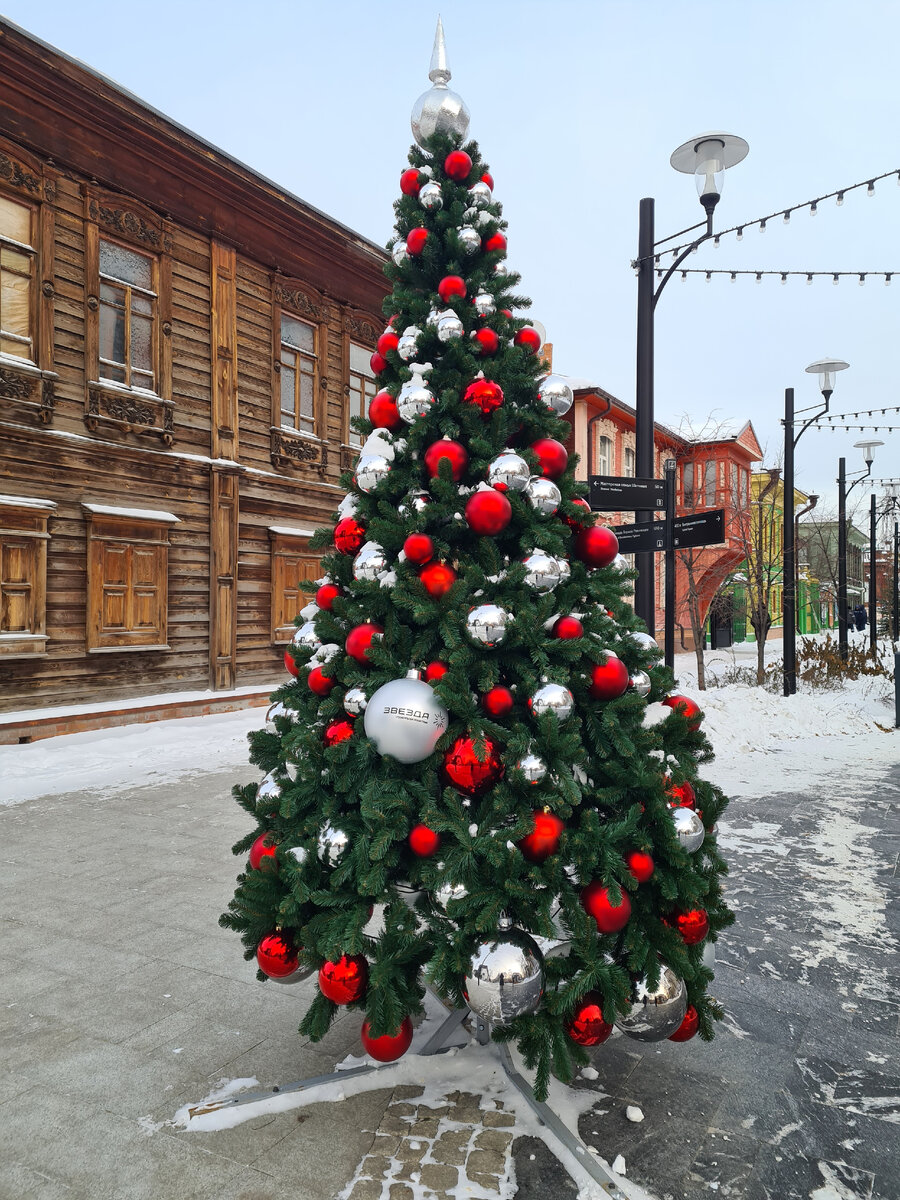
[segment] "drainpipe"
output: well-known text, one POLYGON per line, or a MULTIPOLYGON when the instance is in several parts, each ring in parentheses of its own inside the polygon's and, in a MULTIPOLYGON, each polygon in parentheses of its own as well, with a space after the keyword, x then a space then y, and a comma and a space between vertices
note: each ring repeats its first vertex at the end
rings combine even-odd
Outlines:
POLYGON ((795 513, 794 528, 794 545, 795 549, 794 558, 794 570, 795 574, 794 585, 794 591, 795 597, 799 596, 799 527, 800 517, 811 511, 816 507, 819 497, 815 494, 810 494, 809 499, 809 504, 804 508, 795 513))

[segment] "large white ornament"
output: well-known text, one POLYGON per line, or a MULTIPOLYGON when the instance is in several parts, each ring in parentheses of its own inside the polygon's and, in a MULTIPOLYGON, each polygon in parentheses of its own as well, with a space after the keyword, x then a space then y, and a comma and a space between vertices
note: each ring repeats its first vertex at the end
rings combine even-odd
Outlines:
POLYGON ((389 755, 404 763, 420 762, 429 756, 448 725, 448 712, 428 683, 414 679, 404 678, 389 682, 378 689, 369 700, 365 710, 364 723, 365 733, 374 743, 380 754, 389 755))

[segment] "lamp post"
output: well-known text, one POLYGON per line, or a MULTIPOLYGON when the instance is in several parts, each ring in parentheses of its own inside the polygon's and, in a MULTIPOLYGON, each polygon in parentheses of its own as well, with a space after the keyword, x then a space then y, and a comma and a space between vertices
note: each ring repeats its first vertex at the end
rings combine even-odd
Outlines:
MULTIPOLYGON (((695 175, 700 202, 706 214, 704 232, 677 256, 658 285, 654 288, 655 250, 655 202, 651 197, 640 200, 637 270, 638 280, 636 370, 636 395, 635 472, 638 477, 651 478, 655 476, 654 414, 654 312, 660 295, 679 264, 701 244, 713 235, 712 217, 721 194, 724 170, 743 161, 749 150, 748 142, 738 137, 718 132, 700 135, 683 144, 671 154, 670 163, 676 171, 695 175)), ((635 612, 643 619, 650 635, 655 635, 655 561, 653 552, 644 552, 634 556, 638 574, 635 589, 635 612)), ((640 510, 634 515, 637 525, 653 522, 653 510, 640 510)))
POLYGON ((846 506, 847 498, 852 489, 871 475, 874 448, 884 443, 877 440, 866 440, 855 443, 853 447, 862 449, 866 470, 847 485, 845 457, 839 458, 838 495, 838 600, 839 650, 841 658, 846 662, 848 655, 847 548, 846 506))
MULTIPOLYGON (((835 358, 825 358, 808 365, 805 372, 817 375, 824 402, 823 406, 803 423, 798 432, 794 434, 795 416, 793 387, 785 390, 783 477, 783 519, 784 533, 783 556, 783 692, 786 697, 796 693, 796 552, 794 494, 794 454, 797 442, 810 425, 827 413, 837 373, 848 368, 849 364, 835 358)), ((798 411, 809 412, 810 407, 798 411)))

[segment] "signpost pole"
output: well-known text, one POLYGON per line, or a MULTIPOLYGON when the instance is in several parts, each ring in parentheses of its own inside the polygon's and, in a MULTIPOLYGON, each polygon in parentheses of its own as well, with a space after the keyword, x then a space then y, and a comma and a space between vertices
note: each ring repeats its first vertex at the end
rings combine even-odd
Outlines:
POLYGON ((675 498, 675 482, 676 460, 668 458, 665 462, 665 584, 664 617, 665 665, 674 671, 675 609, 676 595, 676 564, 674 542, 675 498))

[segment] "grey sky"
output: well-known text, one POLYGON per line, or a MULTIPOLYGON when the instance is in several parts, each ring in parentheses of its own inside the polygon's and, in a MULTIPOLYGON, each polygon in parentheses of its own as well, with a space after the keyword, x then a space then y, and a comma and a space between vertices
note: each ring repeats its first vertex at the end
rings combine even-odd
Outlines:
MULTIPOLYGON (((749 140, 750 156, 727 175, 715 226, 724 229, 900 166, 896 49, 900 36, 900 4, 875 0, 726 3, 661 0, 544 3, 459 0, 442 8, 454 88, 465 98, 509 225, 509 263, 522 274, 534 317, 546 324, 557 370, 591 379, 633 404, 636 282, 629 265, 636 252, 638 199, 656 196, 658 238, 692 224, 703 216, 692 181, 667 165, 671 150, 697 133, 720 128, 749 140)), ((407 2, 256 3, 133 0, 128 6, 85 0, 5 0, 5 16, 102 72, 181 123, 375 241, 385 243, 408 145, 410 105, 424 88, 438 6, 407 2)), ((657 417, 674 425, 683 413, 751 418, 771 462, 778 456, 784 387, 795 386, 798 408, 819 394, 803 367, 826 354, 847 359, 852 367, 839 378, 832 407, 839 412, 900 403, 895 360, 900 283, 803 281, 692 278, 670 282, 657 310, 656 363, 657 417)), ((841 208, 828 200, 814 218, 806 211, 701 250, 686 265, 703 268, 900 271, 897 225, 900 193, 895 177, 849 196, 841 208)), ((856 470, 860 435, 808 432, 798 451, 798 486, 832 497, 839 453, 856 470)), ((900 475, 900 433, 882 433, 874 475, 900 475)))

